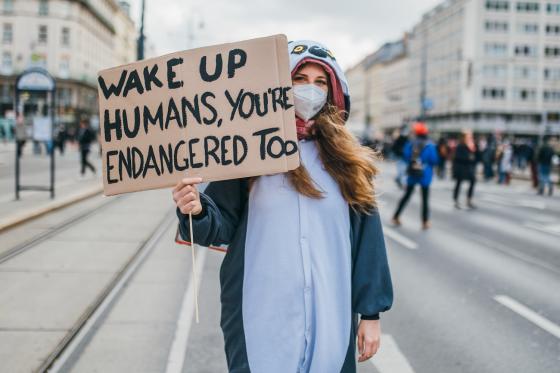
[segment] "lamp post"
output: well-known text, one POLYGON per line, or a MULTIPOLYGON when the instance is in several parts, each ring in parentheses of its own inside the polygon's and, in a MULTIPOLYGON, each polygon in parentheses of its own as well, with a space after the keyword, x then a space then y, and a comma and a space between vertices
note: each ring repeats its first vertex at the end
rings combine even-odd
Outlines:
POLYGON ((140 29, 140 33, 138 38, 137 51, 137 59, 140 60, 144 59, 144 43, 145 39, 144 30, 144 24, 145 4, 145 0, 142 0, 141 5, 141 12, 140 29))

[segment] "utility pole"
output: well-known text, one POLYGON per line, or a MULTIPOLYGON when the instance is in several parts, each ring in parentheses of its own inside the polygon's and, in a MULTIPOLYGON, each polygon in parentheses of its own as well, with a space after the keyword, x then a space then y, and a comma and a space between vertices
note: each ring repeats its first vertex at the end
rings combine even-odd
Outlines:
POLYGON ((425 121, 426 113, 427 79, 427 35, 428 29, 426 25, 422 33, 422 49, 421 54, 420 89, 420 114, 419 121, 425 121))
POLYGON ((139 60, 143 60, 144 58, 144 43, 145 39, 144 30, 144 26, 145 4, 145 0, 142 0, 141 5, 141 12, 140 29, 140 33, 138 38, 137 49, 137 59, 139 60))

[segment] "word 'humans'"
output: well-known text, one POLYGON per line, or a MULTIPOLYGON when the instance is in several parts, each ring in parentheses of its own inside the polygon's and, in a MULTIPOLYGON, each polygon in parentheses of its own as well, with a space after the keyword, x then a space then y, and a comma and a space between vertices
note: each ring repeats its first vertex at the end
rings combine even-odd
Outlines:
MULTIPOLYGON (((123 69, 117 84, 112 83, 108 86, 103 77, 99 76, 98 81, 105 99, 109 99, 112 95, 126 97, 130 91, 135 91, 140 95, 147 91, 151 91, 153 87, 162 88, 164 83, 158 76, 159 65, 155 63, 152 67, 146 66, 140 74, 137 70, 128 71, 123 69)), ((215 65, 213 73, 208 72, 207 56, 203 56, 200 61, 199 66, 199 71, 201 79, 207 82, 211 82, 216 80, 221 76, 223 68, 223 63, 222 54, 218 53, 215 57, 215 65)), ((247 61, 247 56, 246 52, 240 49, 233 49, 228 52, 227 75, 228 79, 234 78, 236 70, 246 65, 247 61)), ((175 67, 184 63, 183 58, 170 58, 166 64, 166 83, 168 89, 176 89, 184 86, 184 82, 176 80, 176 75, 175 67)))

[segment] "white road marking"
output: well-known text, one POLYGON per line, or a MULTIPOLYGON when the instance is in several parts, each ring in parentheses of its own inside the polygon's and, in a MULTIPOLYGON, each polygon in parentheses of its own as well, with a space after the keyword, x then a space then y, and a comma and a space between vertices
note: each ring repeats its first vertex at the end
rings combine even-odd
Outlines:
POLYGON ((560 236, 560 224, 550 224, 544 225, 528 222, 527 221, 524 225, 529 228, 554 235, 560 236))
POLYGON ((522 207, 532 208, 540 210, 546 210, 546 203, 543 201, 537 201, 525 199, 519 199, 519 195, 515 198, 511 199, 504 199, 499 197, 487 195, 484 195, 480 198, 483 200, 501 205, 513 207, 513 206, 522 207))
POLYGON ((490 240, 483 236, 470 232, 469 235, 471 239, 487 249, 494 249, 499 251, 507 255, 526 262, 530 264, 539 266, 544 268, 555 273, 560 274, 560 272, 557 267, 548 263, 548 262, 539 260, 532 256, 526 254, 515 249, 490 240))
POLYGON ((414 371, 406 358, 399 348, 396 342, 392 336, 387 334, 382 334, 379 350, 370 361, 380 373, 414 373, 414 371))
MULTIPOLYGON (((165 373, 179 373, 183 371, 184 360, 186 355, 187 345, 194 312, 194 294, 195 296, 194 282, 190 281, 189 285, 184 295, 178 319, 173 342, 169 353, 165 373)), ((200 287, 200 279, 204 266, 206 255, 208 248, 202 247, 197 253, 196 270, 198 287, 200 287)), ((199 247, 197 244, 195 247, 199 247)))
POLYGON ((418 245, 413 241, 403 235, 388 227, 383 227, 384 231, 386 236, 387 236, 396 242, 409 249, 414 250, 418 248, 418 245))
POLYGON ((556 337, 560 339, 560 326, 559 326, 535 312, 524 305, 509 297, 505 295, 497 295, 492 298, 498 302, 510 309, 546 331, 556 337))

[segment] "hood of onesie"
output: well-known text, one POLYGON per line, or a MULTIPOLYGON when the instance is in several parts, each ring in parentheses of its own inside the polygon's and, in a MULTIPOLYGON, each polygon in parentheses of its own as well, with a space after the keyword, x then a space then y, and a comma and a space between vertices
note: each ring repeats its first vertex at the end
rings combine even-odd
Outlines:
POLYGON ((340 110, 345 111, 345 118, 347 118, 350 112, 350 98, 348 84, 344 73, 332 52, 323 45, 317 42, 309 40, 297 40, 288 42, 288 48, 290 60, 290 68, 292 77, 301 65, 310 62, 316 63, 324 67, 329 77, 329 102, 337 106, 340 110))

